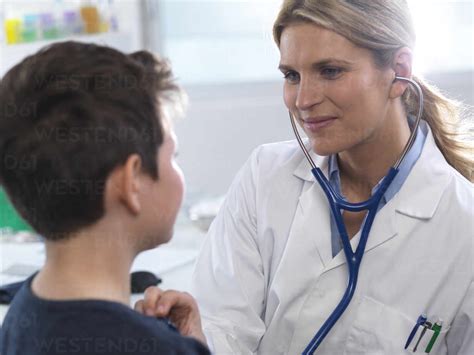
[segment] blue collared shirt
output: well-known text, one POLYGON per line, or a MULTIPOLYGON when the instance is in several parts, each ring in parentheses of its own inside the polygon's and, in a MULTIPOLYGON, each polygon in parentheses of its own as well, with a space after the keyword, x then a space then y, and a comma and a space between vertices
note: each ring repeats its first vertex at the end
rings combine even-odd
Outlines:
MULTIPOLYGON (((414 143, 399 167, 399 171, 383 196, 378 207, 378 211, 385 206, 390 199, 399 191, 414 165, 420 156, 426 137, 426 135, 421 128, 421 122, 414 143)), ((337 161, 337 155, 334 154, 329 157, 328 165, 329 181, 332 187, 342 196, 340 185, 340 178, 339 169, 337 161)), ((331 213, 331 234, 332 254, 334 258, 342 248, 342 243, 339 236, 339 232, 335 221, 331 213)), ((381 181, 371 190, 371 196, 376 191, 381 181)), ((413 120, 409 119, 410 127, 413 123, 413 120)))

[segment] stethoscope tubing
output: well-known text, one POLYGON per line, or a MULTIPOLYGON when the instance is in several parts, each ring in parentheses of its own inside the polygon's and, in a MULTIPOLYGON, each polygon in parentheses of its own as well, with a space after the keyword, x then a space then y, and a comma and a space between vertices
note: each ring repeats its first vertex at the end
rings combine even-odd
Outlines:
POLYGON ((419 101, 419 108, 414 127, 401 155, 393 167, 391 167, 373 195, 368 200, 356 203, 351 203, 343 199, 331 186, 329 182, 320 169, 314 162, 304 144, 298 131, 294 116, 289 112, 291 124, 297 140, 306 158, 311 166, 312 173, 326 195, 333 216, 336 222, 337 228, 339 232, 348 266, 348 284, 344 293, 339 303, 312 339, 303 352, 303 355, 308 355, 313 354, 349 305, 351 301, 356 289, 359 271, 370 231, 377 212, 378 206, 383 196, 398 172, 398 168, 415 141, 417 132, 423 111, 423 94, 419 85, 411 79, 396 76, 394 81, 398 80, 405 81, 414 86, 417 92, 419 101), (360 239, 355 252, 352 249, 342 216, 340 209, 348 211, 355 212, 367 210, 367 214, 363 225, 360 239))
POLYGON ((371 227, 376 215, 379 202, 383 196, 390 184, 398 173, 398 169, 391 168, 374 195, 369 200, 356 204, 352 204, 342 200, 334 195, 335 193, 318 167, 312 170, 313 174, 320 184, 326 195, 329 200, 333 200, 329 204, 341 237, 344 253, 348 264, 349 278, 345 293, 336 307, 303 352, 303 355, 313 354, 322 342, 326 336, 347 308, 351 301, 356 289, 359 271, 371 227), (355 211, 368 210, 361 234, 360 240, 355 252, 353 251, 345 228, 340 209, 355 211))

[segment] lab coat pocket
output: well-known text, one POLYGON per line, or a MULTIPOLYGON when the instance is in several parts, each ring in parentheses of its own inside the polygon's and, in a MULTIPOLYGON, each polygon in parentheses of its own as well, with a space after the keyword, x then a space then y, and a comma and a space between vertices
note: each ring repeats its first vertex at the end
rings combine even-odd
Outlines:
POLYGON ((408 336, 416 321, 394 309, 369 297, 364 296, 361 300, 357 309, 353 323, 349 331, 346 343, 345 354, 350 355, 360 354, 373 355, 386 355, 409 354, 413 352, 403 349, 408 336))

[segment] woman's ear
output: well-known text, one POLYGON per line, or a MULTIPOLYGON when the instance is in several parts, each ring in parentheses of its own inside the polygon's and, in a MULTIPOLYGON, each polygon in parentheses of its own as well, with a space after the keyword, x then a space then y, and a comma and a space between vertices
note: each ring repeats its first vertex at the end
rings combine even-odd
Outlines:
MULTIPOLYGON (((395 76, 403 77, 407 78, 411 78, 412 72, 412 51, 407 47, 401 47, 395 54, 391 66, 395 76)), ((402 96, 410 83, 403 81, 394 79, 390 92, 390 98, 394 99, 402 96)))

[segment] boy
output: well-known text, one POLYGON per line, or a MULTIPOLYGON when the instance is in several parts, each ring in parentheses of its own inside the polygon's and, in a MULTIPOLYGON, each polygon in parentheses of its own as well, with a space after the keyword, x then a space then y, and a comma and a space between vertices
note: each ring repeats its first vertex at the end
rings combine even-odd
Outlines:
POLYGON ((128 55, 107 47, 73 42, 65 42, 50 46, 27 58, 8 72, 2 80, 0 88, 0 182, 18 211, 45 240, 47 258, 43 269, 29 279, 16 296, 5 319, 2 329, 1 353, 5 355, 22 354, 208 354, 196 304, 189 295, 170 291, 166 295, 186 300, 184 307, 177 302, 168 314, 185 337, 176 332, 166 321, 142 315, 129 308, 130 288, 129 270, 136 254, 166 242, 171 238, 173 226, 183 195, 183 181, 181 171, 174 161, 175 138, 169 121, 165 114, 179 104, 179 87, 173 83, 171 70, 166 63, 143 51, 128 55), (13 160, 23 164, 5 164, 13 160))

